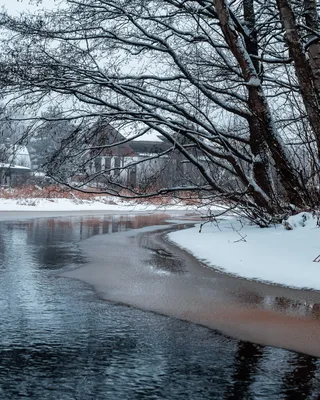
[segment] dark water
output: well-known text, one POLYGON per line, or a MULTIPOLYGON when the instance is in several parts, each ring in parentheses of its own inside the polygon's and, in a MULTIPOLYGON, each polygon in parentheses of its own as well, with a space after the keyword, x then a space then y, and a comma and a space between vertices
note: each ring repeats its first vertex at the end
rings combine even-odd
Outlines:
POLYGON ((77 245, 78 241, 94 235, 128 229, 163 222, 142 216, 134 218, 119 217, 44 219, 0 223, 0 399, 81 399, 85 400, 114 399, 193 399, 314 399, 320 391, 320 360, 313 357, 274 348, 256 345, 231 339, 205 328, 189 323, 100 300, 90 287, 78 281, 59 277, 58 273, 86 262, 77 245))

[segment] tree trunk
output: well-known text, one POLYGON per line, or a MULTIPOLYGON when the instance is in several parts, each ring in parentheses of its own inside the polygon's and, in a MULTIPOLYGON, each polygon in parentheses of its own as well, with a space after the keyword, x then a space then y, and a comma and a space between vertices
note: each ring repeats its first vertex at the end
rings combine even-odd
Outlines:
MULTIPOLYGON (((258 56, 258 49, 257 36, 255 16, 253 0, 243 0, 243 6, 244 20, 249 34, 245 36, 245 40, 246 48, 249 54, 252 55, 258 56)), ((257 59, 253 59, 252 62, 254 66, 258 75, 260 72, 260 63, 257 59)))
MULTIPOLYGON (((250 148, 253 155, 253 171, 254 179, 258 184, 270 198, 274 197, 272 186, 270 179, 270 163, 266 144, 262 135, 261 134, 261 129, 259 121, 255 118, 250 118, 248 122, 250 134, 250 148)), ((256 26, 254 7, 253 0, 243 0, 243 8, 245 24, 249 34, 245 36, 245 44, 247 52, 251 55, 258 56, 258 48, 256 26)), ((260 62, 256 59, 251 59, 256 72, 259 76, 260 70, 260 62)), ((252 109, 252 106, 248 106, 252 109)))
POLYGON ((300 87, 300 91, 308 117, 311 126, 316 140, 318 151, 318 156, 320 159, 320 117, 318 97, 315 88, 312 70, 306 57, 300 38, 294 14, 288 1, 289 0, 277 0, 277 4, 280 14, 282 24, 285 30, 287 43, 289 48, 289 52, 294 61, 295 71, 300 87))
POLYGON ((316 6, 316 0, 304 0, 304 6, 305 22, 307 27, 312 30, 307 32, 307 39, 308 41, 306 46, 309 58, 309 60, 315 87, 318 95, 318 100, 320 97, 320 38, 311 31, 318 32, 319 28, 319 19, 316 6))

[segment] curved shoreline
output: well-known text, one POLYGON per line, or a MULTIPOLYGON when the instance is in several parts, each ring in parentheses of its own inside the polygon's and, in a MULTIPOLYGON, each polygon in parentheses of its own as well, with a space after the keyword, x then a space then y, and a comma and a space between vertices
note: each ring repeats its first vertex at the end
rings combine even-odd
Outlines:
POLYGON ((63 276, 79 279, 93 286, 100 296, 106 300, 118 302, 203 325, 242 340, 279 347, 320 357, 320 293, 275 286, 230 276, 210 268, 205 268, 193 255, 167 241, 162 237, 171 230, 177 230, 177 226, 166 227, 160 226, 146 229, 96 236, 79 243, 90 261, 89 265, 64 273, 63 276))

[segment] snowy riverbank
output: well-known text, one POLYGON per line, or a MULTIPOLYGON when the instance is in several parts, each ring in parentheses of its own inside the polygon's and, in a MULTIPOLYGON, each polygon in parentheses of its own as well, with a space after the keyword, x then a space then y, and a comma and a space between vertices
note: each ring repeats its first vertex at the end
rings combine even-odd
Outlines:
POLYGON ((316 225, 316 218, 312 218, 311 214, 306 214, 308 218, 304 227, 300 225, 301 217, 292 217, 289 221, 293 226, 293 230, 287 230, 280 225, 266 229, 241 224, 233 219, 221 221, 218 226, 212 223, 208 223, 203 228, 202 233, 199 233, 199 225, 193 228, 168 234, 170 240, 191 253, 200 260, 205 262, 209 266, 224 272, 249 279, 298 288, 304 288, 320 290, 320 263, 312 261, 320 254, 320 229, 316 225))
POLYGON ((187 211, 193 209, 193 207, 177 203, 161 205, 149 203, 138 203, 134 201, 122 201, 118 199, 112 199, 105 197, 101 197, 91 200, 83 200, 76 197, 72 199, 64 198, 37 198, 15 199, 0 198, 0 212, 24 211, 27 212, 65 212, 69 211, 74 212, 85 212, 100 211, 111 212, 115 211, 122 212, 144 212, 159 211, 161 212, 170 210, 177 211, 187 211))

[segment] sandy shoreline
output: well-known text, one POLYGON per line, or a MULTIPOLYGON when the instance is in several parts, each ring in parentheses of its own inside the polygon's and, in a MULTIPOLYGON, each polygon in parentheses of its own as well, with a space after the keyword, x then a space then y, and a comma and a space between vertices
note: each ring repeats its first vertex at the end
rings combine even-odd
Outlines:
POLYGON ((193 256, 169 243, 163 239, 164 233, 168 231, 168 227, 154 227, 145 229, 93 237, 79 244, 90 262, 86 266, 67 272, 64 276, 79 279, 92 285, 102 298, 186 320, 213 328, 233 337, 253 342, 280 347, 320 357, 320 293, 279 287, 232 277, 203 266, 193 256))

